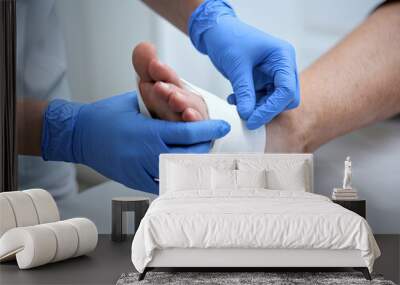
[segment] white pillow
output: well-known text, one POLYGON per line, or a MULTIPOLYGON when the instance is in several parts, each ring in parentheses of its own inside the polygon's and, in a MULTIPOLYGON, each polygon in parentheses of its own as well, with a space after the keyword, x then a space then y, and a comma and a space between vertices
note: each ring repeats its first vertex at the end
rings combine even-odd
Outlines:
POLYGON ((226 190, 231 191, 236 190, 236 170, 226 169, 220 169, 212 168, 212 189, 215 190, 226 190))
POLYGON ((238 189, 243 188, 264 188, 264 189, 268 188, 267 179, 267 172, 264 168, 263 170, 236 170, 237 187, 238 189))
POLYGON ((308 178, 310 174, 310 168, 308 162, 303 160, 285 159, 241 159, 237 161, 239 170, 255 170, 266 169, 267 173, 267 188, 273 190, 309 191, 311 187, 309 179, 308 178))
POLYGON ((211 167, 199 166, 172 163, 168 165, 168 170, 167 191, 179 191, 192 190, 207 189, 211 189, 211 167))
POLYGON ((274 190, 306 191, 308 187, 308 182, 306 178, 306 166, 304 162, 298 163, 292 163, 288 164, 272 169, 270 169, 267 173, 268 188, 274 190))

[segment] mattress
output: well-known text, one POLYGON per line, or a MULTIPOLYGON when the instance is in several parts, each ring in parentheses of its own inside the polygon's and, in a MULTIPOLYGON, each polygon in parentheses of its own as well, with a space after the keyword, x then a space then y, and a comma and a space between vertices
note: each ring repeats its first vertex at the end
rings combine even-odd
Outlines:
POLYGON ((254 189, 233 192, 228 195, 223 191, 220 196, 199 196, 198 191, 173 192, 162 195, 153 202, 138 228, 132 244, 132 261, 137 271, 142 272, 152 259, 156 250, 176 248, 205 249, 232 248, 261 249, 308 249, 359 250, 366 266, 372 271, 374 260, 379 256, 380 252, 369 226, 365 219, 354 213, 334 203, 324 196, 300 191, 286 191, 254 189))

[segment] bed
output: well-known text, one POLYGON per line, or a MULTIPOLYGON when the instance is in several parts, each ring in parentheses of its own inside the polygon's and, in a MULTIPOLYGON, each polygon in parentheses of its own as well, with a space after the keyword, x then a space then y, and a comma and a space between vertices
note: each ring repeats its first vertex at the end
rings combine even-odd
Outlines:
POLYGON ((157 268, 235 268, 242 271, 252 268, 291 267, 350 267, 362 271, 366 279, 370 279, 374 261, 379 256, 380 252, 368 223, 360 216, 332 202, 329 198, 313 193, 313 158, 311 154, 206 154, 202 155, 184 154, 166 154, 160 156, 160 196, 151 204, 136 233, 132 245, 132 261, 136 269, 141 273, 138 279, 143 279, 147 271, 157 268))

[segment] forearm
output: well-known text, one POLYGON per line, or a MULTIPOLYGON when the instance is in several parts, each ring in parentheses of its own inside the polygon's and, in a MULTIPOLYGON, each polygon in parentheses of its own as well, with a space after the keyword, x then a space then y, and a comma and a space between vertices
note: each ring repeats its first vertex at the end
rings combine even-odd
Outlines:
POLYGON ((43 115, 48 104, 49 103, 45 101, 41 101, 26 99, 17 101, 17 138, 18 154, 25 155, 30 155, 41 156, 41 137, 42 129, 43 115))
POLYGON ((388 118, 400 112, 400 3, 385 6, 377 10, 361 25, 329 52, 318 60, 301 74, 302 111, 304 116, 309 116, 312 123, 309 129, 309 133, 305 135, 307 142, 306 150, 313 150, 332 139, 375 122, 388 118))
POLYGON ((193 12, 204 0, 144 0, 142 1, 160 15, 166 19, 175 26, 179 29, 186 34, 188 33, 187 28, 190 17, 193 12))

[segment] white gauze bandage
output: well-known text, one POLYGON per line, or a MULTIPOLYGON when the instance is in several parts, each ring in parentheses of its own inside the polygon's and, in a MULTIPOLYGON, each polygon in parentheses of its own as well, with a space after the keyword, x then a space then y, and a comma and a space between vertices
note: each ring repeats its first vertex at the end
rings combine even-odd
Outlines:
MULTIPOLYGON (((186 90, 201 96, 207 106, 209 117, 211 119, 221 119, 227 121, 231 126, 231 131, 225 136, 213 142, 213 146, 210 152, 213 153, 236 153, 240 152, 253 153, 264 153, 266 138, 265 128, 263 127, 253 130, 248 130, 245 125, 244 121, 239 116, 235 106, 229 104, 217 96, 194 85, 180 78, 182 87, 186 90)), ((141 97, 140 90, 137 85, 138 95, 138 100, 140 112, 144 115, 151 117, 151 115, 141 97)))

